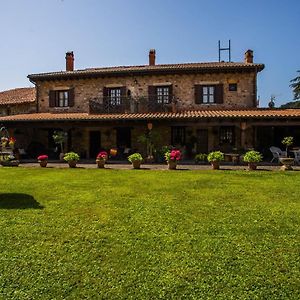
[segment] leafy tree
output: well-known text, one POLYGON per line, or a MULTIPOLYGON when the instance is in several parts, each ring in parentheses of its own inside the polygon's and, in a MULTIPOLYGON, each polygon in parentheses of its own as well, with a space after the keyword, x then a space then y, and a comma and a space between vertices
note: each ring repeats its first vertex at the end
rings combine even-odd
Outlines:
MULTIPOLYGON (((291 87, 292 87, 294 95, 294 100, 300 99, 300 76, 298 76, 291 80, 290 88, 291 87)), ((296 71, 299 73, 300 73, 300 70, 296 71)))

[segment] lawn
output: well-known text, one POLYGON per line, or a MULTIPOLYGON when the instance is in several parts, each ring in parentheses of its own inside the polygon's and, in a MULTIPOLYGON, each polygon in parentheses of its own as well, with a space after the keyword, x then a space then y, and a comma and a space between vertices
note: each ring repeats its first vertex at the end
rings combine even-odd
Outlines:
POLYGON ((300 187, 300 172, 194 171, 172 171, 20 168, 0 168, 0 299, 299 299, 300 273, 300 187))

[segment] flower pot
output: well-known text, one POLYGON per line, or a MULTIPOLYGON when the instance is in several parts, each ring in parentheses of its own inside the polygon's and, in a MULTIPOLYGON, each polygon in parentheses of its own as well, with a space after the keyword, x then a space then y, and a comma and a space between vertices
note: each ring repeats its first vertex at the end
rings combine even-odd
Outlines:
POLYGON ((134 169, 140 169, 141 161, 139 160, 134 160, 136 161, 132 161, 132 165, 134 169))
POLYGON ((249 162, 248 165, 248 169, 251 170, 256 170, 257 168, 257 163, 251 162, 249 162))
POLYGON ((72 168, 76 168, 77 161, 71 160, 69 162, 68 160, 69 167, 72 168))
POLYGON ((59 156, 59 160, 63 161, 64 157, 64 153, 60 153, 59 156))
POLYGON ((47 160, 41 160, 43 161, 39 161, 40 167, 46 167, 48 162, 47 160))
POLYGON ((172 160, 168 161, 168 169, 171 170, 175 170, 177 167, 177 161, 170 161, 172 160))
POLYGON ((2 166, 17 167, 19 166, 19 161, 17 160, 13 160, 9 161, 1 161, 0 163, 2 166))
POLYGON ((213 170, 218 170, 220 167, 220 162, 218 161, 212 161, 211 164, 213 170))
POLYGON ((288 170, 293 170, 292 166, 294 163, 294 158, 279 158, 279 160, 283 165, 282 167, 281 165, 281 170, 285 171, 288 170))
POLYGON ((97 160, 96 161, 98 169, 99 168, 104 168, 105 166, 105 160, 99 160, 101 159, 97 160))

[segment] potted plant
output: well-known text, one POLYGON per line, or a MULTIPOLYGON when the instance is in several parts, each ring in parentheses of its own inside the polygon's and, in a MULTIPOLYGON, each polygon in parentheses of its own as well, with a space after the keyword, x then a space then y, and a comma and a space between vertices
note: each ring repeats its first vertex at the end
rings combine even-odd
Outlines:
POLYGON ((134 169, 139 169, 143 159, 142 155, 139 153, 134 153, 129 156, 128 157, 128 161, 131 162, 134 169))
POLYGON ((208 162, 210 162, 213 169, 215 170, 220 168, 220 161, 224 160, 224 153, 223 153, 220 151, 212 151, 214 152, 210 152, 207 157, 208 162))
POLYGON ((289 148, 293 143, 293 137, 291 136, 286 136, 288 137, 284 137, 281 143, 286 147, 286 155, 289 157, 283 157, 279 158, 279 161, 284 165, 281 168, 281 170, 292 170, 292 166, 294 163, 294 158, 290 158, 288 154, 288 150, 289 148))
POLYGON ((48 156, 46 155, 39 155, 37 158, 39 163, 41 167, 46 167, 48 162, 48 156))
POLYGON ((65 154, 63 159, 68 162, 70 168, 75 168, 78 161, 79 161, 80 157, 77 153, 73 152, 69 152, 65 154))
POLYGON ((181 154, 180 150, 170 150, 172 151, 167 151, 165 154, 165 159, 168 164, 168 169, 172 170, 176 169, 178 161, 181 160, 182 155, 181 154))
POLYGON ((258 163, 262 161, 262 155, 257 151, 252 150, 245 153, 243 160, 248 163, 248 169, 251 170, 256 170, 257 166, 258 163))
POLYGON ((98 168, 104 168, 105 163, 108 158, 108 155, 106 151, 103 151, 99 152, 99 153, 96 158, 96 161, 98 168))
POLYGON ((52 136, 55 143, 59 145, 60 145, 60 147, 61 151, 59 155, 59 159, 62 160, 64 159, 64 153, 63 144, 65 139, 66 133, 65 133, 62 131, 54 131, 54 132, 53 136, 52 136))
POLYGON ((194 158, 195 164, 203 164, 207 162, 207 154, 203 153, 200 153, 194 156, 196 157, 194 158))

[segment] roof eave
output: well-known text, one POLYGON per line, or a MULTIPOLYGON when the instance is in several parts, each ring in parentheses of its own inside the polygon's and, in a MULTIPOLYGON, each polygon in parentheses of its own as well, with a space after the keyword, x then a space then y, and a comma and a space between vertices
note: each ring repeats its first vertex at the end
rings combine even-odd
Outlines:
POLYGON ((139 70, 126 70, 101 72, 96 70, 88 72, 84 71, 64 72, 65 71, 54 73, 28 74, 27 78, 32 82, 35 83, 40 80, 42 81, 49 80, 56 80, 79 79, 95 78, 108 77, 121 77, 131 75, 157 75, 180 74, 210 73, 219 73, 242 72, 249 72, 253 71, 258 72, 262 71, 265 67, 264 64, 252 64, 254 65, 242 66, 214 67, 189 68, 171 69, 161 69, 139 70))

